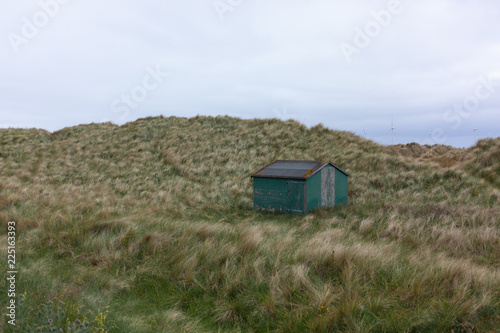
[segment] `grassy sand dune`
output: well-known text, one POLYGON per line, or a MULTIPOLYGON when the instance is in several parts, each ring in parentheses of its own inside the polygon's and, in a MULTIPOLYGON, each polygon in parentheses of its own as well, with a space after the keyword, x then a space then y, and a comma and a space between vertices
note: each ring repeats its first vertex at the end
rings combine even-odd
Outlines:
MULTIPOLYGON (((40 130, 0 129, 0 192, 1 252, 7 253, 7 221, 16 221, 18 267, 17 291, 25 293, 20 324, 41 327, 59 309, 64 311, 52 326, 66 328, 80 321, 88 324, 87 330, 118 332, 477 332, 494 332, 500 325, 500 168, 500 138, 483 140, 469 150, 442 146, 424 147, 414 145, 385 147, 347 132, 331 131, 320 125, 309 129, 294 121, 236 119, 228 117, 162 118, 145 118, 123 125, 95 124, 72 127, 52 133, 40 130), (251 173, 274 159, 330 160, 350 173, 349 205, 297 217, 253 212, 251 173), (49 313, 39 305, 49 303, 49 313)), ((8 300, 2 292, 0 298, 4 310, 8 300)), ((0 286, 6 291, 8 282, 3 280, 0 286)))

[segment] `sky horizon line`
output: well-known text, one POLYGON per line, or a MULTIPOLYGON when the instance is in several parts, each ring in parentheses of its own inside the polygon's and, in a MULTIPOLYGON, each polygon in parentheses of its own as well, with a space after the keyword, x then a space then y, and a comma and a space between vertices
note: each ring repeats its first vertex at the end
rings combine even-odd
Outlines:
POLYGON ((353 130, 337 128, 333 128, 321 122, 316 124, 310 125, 305 124, 293 118, 285 119, 281 119, 277 117, 269 118, 265 118, 253 117, 245 118, 237 116, 232 116, 227 114, 211 115, 204 115, 200 114, 188 117, 182 116, 160 114, 137 118, 120 124, 110 120, 103 122, 94 122, 75 124, 70 124, 63 127, 51 129, 44 128, 31 125, 19 126, 10 126, 7 124, 0 123, 0 129, 31 129, 47 131, 52 134, 65 129, 96 124, 97 125, 109 123, 118 127, 119 127, 142 120, 146 120, 152 118, 168 118, 170 117, 186 119, 190 119, 198 117, 206 117, 210 118, 225 117, 240 120, 270 120, 275 119, 284 122, 292 120, 310 129, 313 127, 320 125, 330 130, 335 131, 347 132, 360 137, 374 142, 384 146, 401 145, 416 143, 422 146, 427 145, 442 145, 456 148, 467 149, 475 146, 478 141, 485 139, 495 139, 500 138, 500 136, 480 136, 479 134, 472 145, 462 147, 437 143, 430 143, 407 140, 399 140, 400 136, 394 136, 394 145, 391 142, 387 143, 387 141, 392 141, 392 136, 389 132, 389 135, 371 137, 366 134, 368 133, 359 133, 353 130))

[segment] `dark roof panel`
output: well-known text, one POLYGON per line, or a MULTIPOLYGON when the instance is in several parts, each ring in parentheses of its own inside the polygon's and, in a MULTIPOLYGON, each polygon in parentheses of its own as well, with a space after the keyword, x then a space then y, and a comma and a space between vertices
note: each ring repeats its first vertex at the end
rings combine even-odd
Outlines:
POLYGON ((332 164, 327 161, 313 161, 291 160, 278 160, 272 162, 253 174, 252 173, 252 177, 275 178, 305 179, 307 179, 327 164, 330 164, 345 174, 350 175, 336 166, 332 164))

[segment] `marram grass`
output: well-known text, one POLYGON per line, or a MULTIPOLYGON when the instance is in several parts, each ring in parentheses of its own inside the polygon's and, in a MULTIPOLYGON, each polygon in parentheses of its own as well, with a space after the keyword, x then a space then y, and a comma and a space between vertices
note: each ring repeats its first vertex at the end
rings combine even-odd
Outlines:
MULTIPOLYGON (((497 332, 500 325, 500 188, 500 139, 487 139, 468 149, 411 145, 385 147, 346 132, 332 131, 320 125, 309 129, 294 121, 264 120, 244 120, 226 117, 146 118, 119 127, 108 123, 77 126, 50 133, 42 130, 0 129, 0 194, 1 250, 6 256, 0 268, 6 272, 7 221, 16 221, 18 274, 17 291, 24 294, 18 323, 36 328, 60 310, 57 322, 65 333, 78 324, 90 332, 497 332), (251 173, 274 159, 330 160, 349 172, 349 205, 298 216, 253 212, 251 173)), ((2 310, 8 302, 6 292, 0 292, 2 310)), ((7 280, 2 279, 0 290, 7 290, 7 280)), ((4 321, 5 332, 13 329, 4 321)))

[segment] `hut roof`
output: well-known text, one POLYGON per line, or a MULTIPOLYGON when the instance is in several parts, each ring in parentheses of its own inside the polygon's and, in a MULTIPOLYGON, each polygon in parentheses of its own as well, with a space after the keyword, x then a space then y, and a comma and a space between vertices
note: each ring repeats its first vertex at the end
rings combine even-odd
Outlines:
POLYGON ((327 161, 315 161, 293 160, 275 160, 254 173, 250 177, 271 178, 305 179, 309 178, 324 167, 329 164, 348 176, 349 174, 332 163, 327 161))

